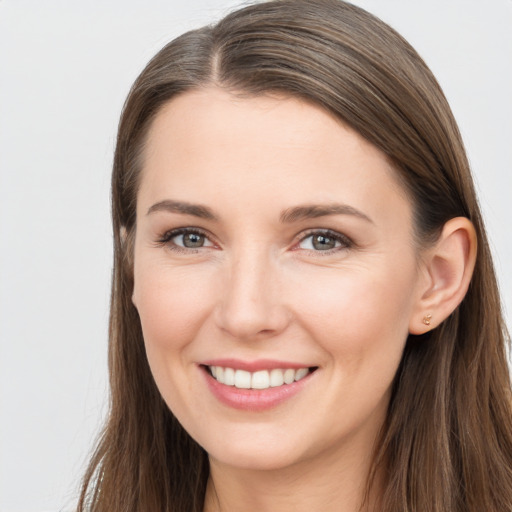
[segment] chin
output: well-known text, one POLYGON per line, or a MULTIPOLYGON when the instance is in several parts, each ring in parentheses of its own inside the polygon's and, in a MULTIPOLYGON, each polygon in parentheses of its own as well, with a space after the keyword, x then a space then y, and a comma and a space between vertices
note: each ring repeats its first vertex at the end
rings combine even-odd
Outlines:
MULTIPOLYGON (((305 452, 306 444, 299 439, 288 436, 282 432, 258 432, 251 428, 252 432, 241 432, 236 435, 226 433, 221 439, 209 440, 201 445, 208 453, 210 459, 223 465, 234 467, 245 470, 266 471, 281 470, 299 463, 303 459, 308 458, 308 454, 305 452)), ((310 446, 308 452, 314 451, 314 447, 310 446)))

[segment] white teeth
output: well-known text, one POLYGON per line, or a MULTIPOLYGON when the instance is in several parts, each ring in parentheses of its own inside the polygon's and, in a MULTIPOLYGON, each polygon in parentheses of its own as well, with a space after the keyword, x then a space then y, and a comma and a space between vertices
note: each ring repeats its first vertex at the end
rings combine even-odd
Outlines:
POLYGON ((216 366, 210 366, 209 368, 213 377, 220 383, 242 389, 267 389, 270 387, 277 387, 295 382, 300 380, 307 376, 310 372, 309 368, 291 369, 283 369, 261 370, 252 373, 244 370, 234 370, 233 368, 216 366))
POLYGON ((295 371, 292 369, 288 369, 284 371, 284 380, 285 384, 291 384, 295 379, 295 371))
MULTIPOLYGON (((250 389, 251 387, 251 373, 247 371, 241 370, 236 370, 235 373, 235 379, 234 383, 235 387, 243 389, 250 389)), ((221 382, 223 381, 218 381, 221 382)))
POLYGON ((279 369, 272 369, 270 373, 270 386, 272 387, 276 387, 280 386, 284 384, 284 380, 283 371, 279 369))
POLYGON ((252 373, 251 386, 254 389, 266 389, 270 387, 270 379, 269 372, 265 370, 252 373))
POLYGON ((296 381, 300 380, 306 376, 309 372, 310 371, 306 368, 301 368, 296 371, 295 374, 294 380, 296 381))
POLYGON ((224 373, 224 384, 231 386, 235 385, 235 371, 231 368, 225 368, 224 373))

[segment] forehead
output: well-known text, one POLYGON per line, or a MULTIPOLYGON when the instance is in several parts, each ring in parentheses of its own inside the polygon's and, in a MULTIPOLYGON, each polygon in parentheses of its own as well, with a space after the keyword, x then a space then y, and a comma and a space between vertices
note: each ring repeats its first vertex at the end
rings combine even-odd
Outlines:
POLYGON ((340 145, 356 147, 381 159, 386 159, 385 155, 324 108, 309 101, 277 93, 254 96, 228 91, 215 87, 209 87, 192 90, 181 94, 164 105, 157 114, 150 127, 146 141, 146 157, 160 145, 172 143, 175 150, 179 145, 184 149, 200 146, 202 152, 208 151, 208 145, 216 144, 232 150, 234 142, 246 142, 242 147, 236 147, 237 151, 254 152, 259 154, 262 147, 268 149, 286 147, 299 151, 303 150, 334 151, 340 145), (345 135, 342 141, 341 132, 345 135))
POLYGON ((232 201, 246 208, 253 199, 260 201, 264 197, 268 207, 288 201, 292 203, 352 201, 371 209, 390 199, 406 199, 404 191, 398 182, 396 172, 384 154, 340 121, 319 106, 294 98, 278 96, 241 97, 216 88, 209 88, 187 92, 175 98, 163 107, 154 120, 147 137, 139 198, 139 203, 166 199, 168 195, 187 201, 199 202, 215 200, 221 207, 232 201))

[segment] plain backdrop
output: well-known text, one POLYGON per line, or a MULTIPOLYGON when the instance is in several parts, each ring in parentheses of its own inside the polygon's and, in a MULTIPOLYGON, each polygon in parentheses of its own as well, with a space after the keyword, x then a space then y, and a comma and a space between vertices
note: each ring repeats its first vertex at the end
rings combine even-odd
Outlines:
MULTIPOLYGON (((0 451, 0 512, 34 512, 71 510, 90 447, 106 411, 107 397, 106 347, 111 257, 111 239, 109 209, 109 178, 118 115, 130 85, 153 53, 178 34, 219 18, 239 2, 224 0, 87 0, 0 0, 0 451)), ((437 76, 451 104, 466 142, 494 252, 509 325, 512 317, 512 242, 511 238, 512 158, 512 0, 355 0, 357 4, 377 14, 401 32, 418 50, 437 76)))

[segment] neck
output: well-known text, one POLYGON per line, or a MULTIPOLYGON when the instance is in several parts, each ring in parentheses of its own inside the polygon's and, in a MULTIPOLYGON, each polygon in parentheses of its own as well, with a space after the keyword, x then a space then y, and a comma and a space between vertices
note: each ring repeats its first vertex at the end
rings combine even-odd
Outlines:
POLYGON ((225 465, 219 461, 210 459, 210 476, 207 487, 204 512, 269 512, 277 510, 281 512, 309 512, 313 510, 321 510, 325 512, 371 512, 378 509, 378 500, 381 488, 379 474, 376 475, 372 488, 367 492, 368 477, 371 467, 371 449, 366 457, 361 457, 361 451, 346 453, 340 457, 339 451, 332 452, 314 460, 306 460, 285 468, 266 470, 243 469, 225 465))

